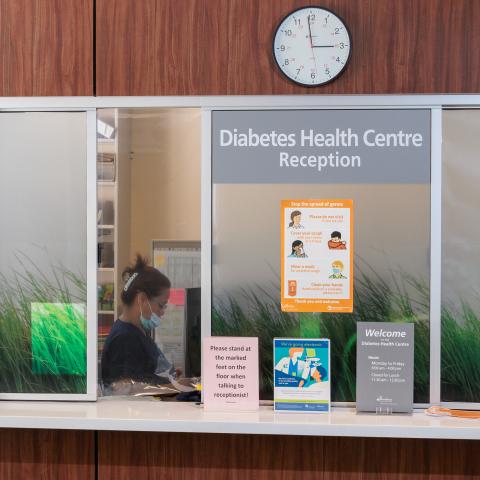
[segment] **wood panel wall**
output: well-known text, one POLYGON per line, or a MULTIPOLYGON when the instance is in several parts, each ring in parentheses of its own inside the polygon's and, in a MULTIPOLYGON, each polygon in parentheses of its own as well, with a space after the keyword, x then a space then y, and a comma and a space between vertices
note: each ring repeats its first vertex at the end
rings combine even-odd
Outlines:
POLYGON ((272 58, 271 45, 274 29, 282 17, 290 11, 306 4, 303 0, 96 0, 96 41, 94 46, 94 0, 1 0, 0 5, 0 45, 2 53, 0 71, 0 96, 94 95, 114 95, 343 94, 420 93, 480 93, 480 0, 322 0, 322 5, 332 9, 344 18, 351 30, 353 38, 352 61, 344 75, 330 85, 314 88, 306 88, 292 84, 279 73, 272 58))
POLYGON ((391 439, 368 439, 325 437, 308 437, 248 435, 155 433, 129 432, 98 432, 98 478, 105 480, 126 480, 137 478, 144 480, 164 479, 213 480, 364 480, 434 480, 443 479, 454 480, 480 478, 480 458, 478 454, 478 442, 464 441, 391 439))
POLYGON ((51 430, 0 429, 0 479, 5 480, 95 480, 95 444, 94 440, 95 432, 51 430))
POLYGON ((121 432, 98 432, 98 448, 95 442, 95 432, 55 430, 0 429, 0 479, 5 480, 29 479, 56 480, 129 480, 133 479, 152 480, 161 479, 216 480, 356 480, 456 480, 480 478, 480 458, 478 454, 478 442, 457 440, 437 440, 324 437, 167 433, 121 432))
POLYGON ((344 18, 350 28, 353 39, 352 61, 345 73, 333 83, 323 87, 307 88, 294 85, 280 75, 272 59, 271 46, 274 30, 281 18, 291 10, 313 2, 298 0, 97 0, 96 84, 98 95, 234 95, 257 94, 342 94, 431 93, 480 93, 480 0, 321 0, 321 5, 332 9, 344 18))
POLYGON ((93 0, 0 0, 0 96, 36 96, 93 95, 93 0))

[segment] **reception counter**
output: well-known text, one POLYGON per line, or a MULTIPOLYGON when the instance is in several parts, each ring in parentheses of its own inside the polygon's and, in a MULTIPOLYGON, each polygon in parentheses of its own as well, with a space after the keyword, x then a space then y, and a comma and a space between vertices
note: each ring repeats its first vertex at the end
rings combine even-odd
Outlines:
POLYGON ((210 412, 193 403, 162 402, 144 398, 132 399, 109 398, 90 403, 31 402, 3 401, 0 406, 0 479, 18 478, 127 480, 132 478, 153 479, 160 478, 198 480, 228 480, 362 479, 367 478, 377 480, 431 478, 480 478, 480 458, 476 440, 480 438, 480 421, 429 417, 420 412, 407 416, 393 416, 357 415, 353 409, 338 408, 325 415, 274 413, 272 407, 262 407, 256 412, 210 412))
POLYGON ((94 402, 2 402, 0 412, 0 428, 21 428, 128 431, 155 432, 243 434, 313 436, 446 439, 463 439, 476 440, 480 439, 480 420, 472 420, 447 417, 433 417, 425 415, 422 411, 417 411, 412 415, 389 415, 357 414, 353 408, 334 408, 330 414, 313 414, 275 413, 271 406, 262 406, 257 412, 225 412, 205 410, 203 406, 193 403, 165 402, 147 398, 122 399, 118 398, 104 398, 94 402))

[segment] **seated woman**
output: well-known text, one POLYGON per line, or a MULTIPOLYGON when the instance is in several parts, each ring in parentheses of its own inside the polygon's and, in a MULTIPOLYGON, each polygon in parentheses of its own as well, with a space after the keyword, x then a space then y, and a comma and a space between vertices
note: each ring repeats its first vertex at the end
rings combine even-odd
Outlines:
POLYGON ((127 267, 123 273, 123 277, 126 281, 121 294, 123 310, 119 318, 115 322, 105 342, 101 362, 101 375, 104 386, 108 386, 117 381, 130 380, 152 384, 168 383, 168 380, 155 374, 158 370, 158 365, 165 365, 165 359, 154 341, 149 334, 152 330, 160 325, 160 320, 164 313, 169 299, 171 283, 168 278, 156 269, 148 265, 145 259, 138 255, 134 267, 127 267))

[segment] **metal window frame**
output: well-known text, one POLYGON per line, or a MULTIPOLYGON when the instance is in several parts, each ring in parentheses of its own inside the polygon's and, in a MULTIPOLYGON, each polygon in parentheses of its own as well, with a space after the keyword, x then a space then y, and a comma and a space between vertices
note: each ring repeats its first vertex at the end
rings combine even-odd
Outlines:
MULTIPOLYGON (((278 107, 270 105, 266 107, 251 107, 233 108, 239 110, 265 109, 274 110, 304 109, 327 110, 385 109, 410 110, 430 110, 431 122, 431 169, 430 192, 430 303, 430 352, 429 375, 429 403, 415 403, 414 408, 424 408, 432 404, 439 404, 441 400, 441 366, 440 362, 441 338, 441 200, 441 144, 442 136, 441 123, 442 107, 438 105, 426 105, 422 104, 406 106, 402 104, 388 105, 363 105, 349 106, 327 105, 318 106, 310 104, 308 108, 295 106, 286 107, 278 107)), ((202 178, 202 194, 208 195, 202 208, 202 213, 206 209, 211 216, 212 202, 211 159, 211 111, 232 110, 226 106, 219 108, 204 108, 202 119, 202 144, 209 143, 209 148, 202 156, 202 171, 206 171, 202 178)), ((209 229, 201 230, 208 236, 202 237, 203 253, 205 249, 205 261, 202 265, 202 269, 207 268, 205 283, 202 282, 202 318, 211 319, 211 250, 212 246, 211 229, 211 217, 208 221, 209 229), (204 302, 208 304, 203 311, 204 302)), ((355 402, 331 402, 334 407, 350 407, 355 406, 355 402)), ((204 329, 206 335, 211 334, 211 325, 207 324, 204 329)))
MULTIPOLYGON (((430 403, 441 403, 441 326, 440 322, 441 304, 441 253, 442 127, 442 110, 450 108, 480 109, 480 95, 292 95, 268 96, 215 96, 127 97, 0 97, 0 111, 85 111, 87 116, 87 324, 97 325, 96 284, 97 280, 96 259, 96 110, 104 108, 199 108, 202 112, 202 149, 201 184, 202 216, 201 220, 202 262, 202 337, 211 334, 211 206, 211 110, 276 109, 430 109, 432 125, 431 137, 431 224, 430 311, 430 403)), ((9 399, 54 400, 95 400, 97 384, 97 329, 89 328, 87 341, 88 375, 87 394, 81 395, 57 394, 11 394, 9 399)), ((442 402, 445 405, 464 408, 480 405, 464 402, 442 402)), ((350 403, 338 403, 337 405, 353 405, 350 403)), ((422 408, 423 403, 414 405, 422 408)), ((2 394, 0 398, 8 398, 2 394)))

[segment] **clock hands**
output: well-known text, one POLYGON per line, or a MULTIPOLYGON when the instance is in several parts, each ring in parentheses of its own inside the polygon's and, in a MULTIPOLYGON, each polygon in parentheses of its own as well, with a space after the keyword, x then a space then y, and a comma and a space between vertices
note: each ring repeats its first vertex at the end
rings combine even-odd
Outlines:
MULTIPOLYGON (((307 20, 309 31, 310 44, 311 48, 333 48, 336 46, 334 45, 314 45, 313 43, 313 39, 314 35, 312 35, 310 19, 310 15, 308 15, 307 20)), ((314 36, 317 37, 317 35, 314 36)))
POLYGON ((313 49, 313 44, 311 28, 310 19, 310 13, 307 17, 307 21, 309 29, 310 45, 312 50, 312 54, 314 62, 315 67, 315 71, 318 75, 318 69, 316 63, 315 52, 313 49))
POLYGON ((310 21, 310 15, 308 15, 307 20, 309 31, 310 45, 313 49, 313 44, 311 28, 310 21))

